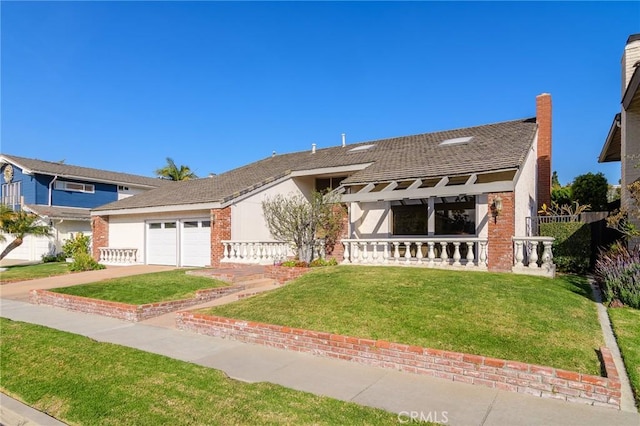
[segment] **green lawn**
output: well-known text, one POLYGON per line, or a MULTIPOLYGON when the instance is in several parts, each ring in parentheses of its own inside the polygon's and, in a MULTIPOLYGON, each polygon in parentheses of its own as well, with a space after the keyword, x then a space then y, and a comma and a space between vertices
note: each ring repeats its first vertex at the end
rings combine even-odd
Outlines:
POLYGON ((378 410, 265 383, 249 384, 229 379, 222 372, 169 358, 117 345, 97 342, 88 338, 35 325, 1 319, 0 357, 1 390, 48 414, 72 425, 198 425, 275 424, 279 425, 318 424, 338 425, 397 424, 397 415, 378 410))
POLYGON ((184 270, 174 270, 170 271, 138 275, 107 280, 88 284, 52 289, 54 292, 136 305, 174 300, 186 299, 194 297, 196 290, 228 286, 225 282, 205 277, 187 275, 184 270))
POLYGON ((53 262, 51 263, 44 263, 32 265, 19 265, 8 267, 7 271, 0 272, 0 282, 5 283, 29 280, 34 279, 66 274, 70 273, 67 262, 53 262))
POLYGON ((595 305, 590 298, 590 288, 585 279, 573 276, 561 276, 555 279, 506 274, 445 271, 427 269, 392 267, 337 266, 312 272, 277 290, 227 305, 211 308, 204 311, 216 315, 373 339, 377 339, 545 365, 592 374, 601 373, 596 351, 603 343, 595 305))
POLYGON ((616 337, 625 365, 631 384, 633 388, 637 405, 640 407, 640 310, 629 308, 610 308, 608 311, 616 337))

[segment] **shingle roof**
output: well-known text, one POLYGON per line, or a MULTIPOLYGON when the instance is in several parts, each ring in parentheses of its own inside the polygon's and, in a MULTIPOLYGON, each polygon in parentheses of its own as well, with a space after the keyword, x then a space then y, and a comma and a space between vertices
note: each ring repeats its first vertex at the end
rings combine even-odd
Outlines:
POLYGON ((352 174, 344 183, 382 182, 403 179, 436 177, 493 171, 519 167, 523 162, 528 151, 531 147, 537 130, 536 119, 532 118, 459 129, 379 140, 322 149, 273 156, 213 177, 175 183, 174 187, 156 189, 99 207, 96 211, 216 202, 226 202, 236 197, 296 171, 372 163, 367 167, 352 174), (461 137, 474 137, 468 143, 445 146, 438 145, 444 140, 461 137), (370 149, 352 150, 367 145, 374 145, 370 149))
POLYGON ((0 154, 0 156, 15 164, 28 169, 32 172, 49 175, 57 175, 61 177, 81 179, 118 184, 124 184, 135 185, 154 188, 175 183, 168 180, 124 173, 103 170, 78 166, 67 164, 28 158, 5 154, 0 154))
POLYGON ((45 216, 53 219, 90 220, 90 209, 85 208, 62 207, 43 205, 24 205, 28 210, 40 216, 45 216))

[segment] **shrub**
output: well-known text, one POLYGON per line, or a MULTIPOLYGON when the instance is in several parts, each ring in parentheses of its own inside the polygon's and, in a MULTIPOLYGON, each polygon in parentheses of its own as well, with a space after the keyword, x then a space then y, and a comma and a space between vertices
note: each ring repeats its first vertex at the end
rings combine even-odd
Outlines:
POLYGON ((281 263, 280 266, 287 267, 309 267, 309 265, 307 262, 299 260, 288 260, 281 263))
POLYGON ((64 254, 66 258, 75 258, 76 254, 81 253, 89 254, 90 236, 85 236, 82 232, 78 232, 75 236, 71 235, 69 239, 65 240, 64 244, 62 248, 64 254))
POLYGON ((314 260, 308 265, 311 267, 319 267, 332 266, 336 266, 338 263, 335 258, 328 259, 328 260, 323 258, 319 258, 314 260))
POLYGON ((640 309, 640 246, 630 251, 622 244, 616 243, 609 250, 600 252, 595 267, 595 275, 602 290, 605 300, 609 303, 617 301, 636 309, 640 309))
POLYGON ((95 270, 101 269, 105 269, 105 266, 100 264, 87 253, 79 252, 75 254, 73 262, 69 264, 69 270, 75 272, 95 270))
POLYGON ((66 257, 64 253, 59 253, 57 254, 43 254, 42 257, 42 262, 44 263, 59 262, 64 262, 66 257))
POLYGON ((558 270, 564 272, 583 274, 589 271, 591 250, 591 232, 589 224, 578 222, 553 222, 553 223, 540 223, 540 235, 545 236, 550 236, 555 238, 553 245, 553 260, 558 270))

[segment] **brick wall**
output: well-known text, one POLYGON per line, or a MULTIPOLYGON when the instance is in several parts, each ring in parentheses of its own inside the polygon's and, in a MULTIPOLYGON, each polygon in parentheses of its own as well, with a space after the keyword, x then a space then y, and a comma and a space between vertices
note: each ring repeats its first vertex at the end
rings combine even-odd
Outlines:
POLYGON ((30 303, 54 306, 74 311, 100 315, 135 322, 140 321, 167 313, 172 312, 238 292, 246 288, 242 284, 237 286, 198 290, 194 298, 139 305, 135 305, 94 299, 72 295, 57 293, 45 290, 31 290, 29 297, 30 303))
POLYGON ((514 192, 503 192, 501 193, 490 193, 488 196, 489 214, 488 235, 488 268, 491 271, 504 272, 511 272, 513 264, 513 247, 512 238, 515 234, 515 215, 514 192), (499 196, 502 200, 502 210, 498 216, 494 218, 491 208, 494 201, 499 196))
POLYGON ((224 247, 221 240, 231 240, 231 206, 220 209, 211 209, 211 216, 212 223, 211 230, 211 267, 219 267, 224 254, 224 247))
POLYGON ((344 247, 341 241, 344 238, 349 238, 349 219, 347 207, 344 205, 340 205, 338 206, 334 206, 334 212, 340 214, 341 218, 341 228, 335 243, 333 247, 326 247, 326 258, 328 259, 333 258, 340 263, 344 258, 344 247))
POLYGON ((537 196, 538 208, 544 204, 549 205, 551 204, 552 146, 552 108, 551 95, 547 93, 536 96, 536 119, 538 126, 537 155, 537 196))
POLYGON ((345 360, 373 366, 397 370, 537 396, 620 409, 620 381, 608 348, 600 348, 607 377, 595 376, 525 363, 407 345, 293 328, 187 312, 180 312, 175 315, 178 328, 212 336, 235 339, 239 341, 345 360))
POLYGON ((92 216, 92 252, 93 258, 97 261, 99 261, 100 255, 99 248, 109 246, 109 216, 92 216))
POLYGON ((312 268, 304 267, 286 267, 274 265, 269 265, 265 267, 265 271, 268 278, 274 279, 278 284, 284 284, 295 279, 296 279, 312 270, 312 268))

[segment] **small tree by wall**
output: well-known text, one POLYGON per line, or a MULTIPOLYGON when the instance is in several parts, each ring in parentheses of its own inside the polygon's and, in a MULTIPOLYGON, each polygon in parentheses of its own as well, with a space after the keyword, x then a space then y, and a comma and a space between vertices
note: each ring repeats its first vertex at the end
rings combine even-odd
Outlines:
POLYGON ((287 196, 279 194, 272 198, 265 199, 262 203, 263 214, 268 227, 273 237, 279 240, 291 243, 297 255, 298 259, 307 262, 312 262, 319 239, 330 243, 335 241, 340 230, 342 215, 334 207, 337 202, 337 197, 317 192, 313 192, 308 200, 302 195, 291 194, 287 196))
POLYGON ((596 174, 589 172, 575 178, 571 186, 572 199, 584 205, 589 204, 592 211, 603 211, 607 209, 607 195, 609 187, 607 180, 603 173, 600 172, 596 174))

